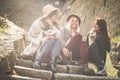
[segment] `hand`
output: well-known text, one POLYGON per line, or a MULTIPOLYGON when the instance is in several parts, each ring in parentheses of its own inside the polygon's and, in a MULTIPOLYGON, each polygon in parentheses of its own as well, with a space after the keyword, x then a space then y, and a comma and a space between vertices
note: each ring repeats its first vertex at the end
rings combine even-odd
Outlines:
POLYGON ((70 56, 69 50, 67 48, 63 48, 62 51, 64 55, 68 57, 69 56, 70 56))
POLYGON ((51 39, 55 39, 55 36, 53 35, 48 35, 48 38, 51 39))

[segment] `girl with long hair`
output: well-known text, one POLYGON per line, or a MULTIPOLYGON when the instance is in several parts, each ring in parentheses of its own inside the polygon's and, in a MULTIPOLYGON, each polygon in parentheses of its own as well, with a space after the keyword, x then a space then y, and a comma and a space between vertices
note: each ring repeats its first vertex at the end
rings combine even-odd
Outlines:
POLYGON ((95 37, 94 42, 90 44, 90 38, 89 40, 90 33, 87 39, 88 44, 89 42, 88 47, 89 45, 88 50, 88 57, 89 61, 93 63, 97 66, 98 70, 98 72, 104 70, 104 66, 106 61, 106 55, 108 51, 109 53, 110 49, 110 39, 108 35, 107 26, 107 24, 105 20, 101 18, 97 18, 94 23, 93 31, 96 33, 95 37))

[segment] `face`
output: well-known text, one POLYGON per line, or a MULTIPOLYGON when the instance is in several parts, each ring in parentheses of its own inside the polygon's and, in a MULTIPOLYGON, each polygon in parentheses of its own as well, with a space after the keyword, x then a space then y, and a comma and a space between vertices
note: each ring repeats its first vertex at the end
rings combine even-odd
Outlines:
POLYGON ((95 31, 99 31, 99 26, 97 24, 97 19, 94 23, 94 29, 95 31))
POLYGON ((58 16, 57 14, 53 15, 51 18, 52 22, 55 22, 57 20, 58 16))
POLYGON ((69 21, 71 24, 71 28, 76 28, 76 30, 79 24, 78 19, 75 17, 71 17, 69 21))

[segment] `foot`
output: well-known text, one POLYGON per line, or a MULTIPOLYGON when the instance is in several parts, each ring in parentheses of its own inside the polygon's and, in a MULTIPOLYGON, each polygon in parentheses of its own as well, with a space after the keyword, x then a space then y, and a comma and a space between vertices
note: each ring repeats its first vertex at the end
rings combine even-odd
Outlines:
POLYGON ((32 67, 37 69, 41 67, 40 66, 39 62, 35 61, 35 63, 34 61, 32 67))
POLYGON ((57 62, 57 64, 64 65, 65 65, 64 61, 59 61, 61 62, 57 62))
POLYGON ((106 76, 106 71, 105 70, 101 70, 97 72, 96 75, 99 76, 106 76))
POLYGON ((55 66, 55 64, 51 63, 50 66, 52 72, 56 73, 57 72, 55 66))

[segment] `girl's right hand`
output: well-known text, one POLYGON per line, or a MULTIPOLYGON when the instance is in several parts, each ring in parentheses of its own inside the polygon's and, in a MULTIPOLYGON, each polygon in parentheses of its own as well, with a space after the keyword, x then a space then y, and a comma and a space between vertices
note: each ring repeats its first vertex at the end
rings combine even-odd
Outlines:
POLYGON ((66 55, 67 57, 70 56, 69 50, 67 48, 63 48, 62 51, 65 57, 66 55))

